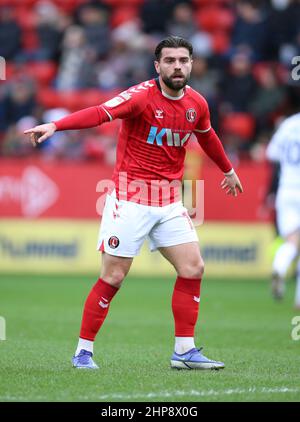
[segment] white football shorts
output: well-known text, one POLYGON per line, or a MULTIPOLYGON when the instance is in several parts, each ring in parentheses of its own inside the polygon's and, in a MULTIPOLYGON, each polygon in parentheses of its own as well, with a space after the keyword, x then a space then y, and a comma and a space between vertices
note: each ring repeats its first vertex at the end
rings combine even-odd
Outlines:
POLYGON ((283 189, 279 188, 278 193, 276 198, 276 202, 277 222, 279 233, 284 238, 290 234, 300 229, 300 189, 283 189))
POLYGON ((161 247, 167 247, 192 242, 198 242, 198 237, 195 229, 186 209, 181 202, 176 202, 165 206, 159 207, 142 205, 131 201, 118 200, 113 193, 106 197, 100 229, 99 233, 97 249, 105 252, 111 255, 123 257, 133 257, 139 254, 141 248, 145 240, 148 239, 150 243, 150 250, 153 251, 161 247))

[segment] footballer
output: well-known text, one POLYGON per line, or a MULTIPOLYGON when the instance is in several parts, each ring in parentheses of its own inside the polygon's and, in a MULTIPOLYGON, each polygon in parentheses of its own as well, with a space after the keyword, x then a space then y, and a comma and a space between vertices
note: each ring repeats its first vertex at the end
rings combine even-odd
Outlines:
POLYGON ((109 311, 111 301, 118 292, 133 262, 146 238, 150 240, 150 251, 158 250, 175 269, 177 274, 172 297, 172 310, 174 318, 175 334, 174 352, 171 358, 171 367, 179 369, 224 369, 224 363, 207 358, 195 344, 194 335, 199 310, 201 282, 205 265, 201 255, 196 231, 180 198, 178 185, 168 191, 161 190, 159 195, 151 195, 151 187, 154 181, 182 181, 186 147, 193 133, 202 148, 225 175, 220 187, 233 196, 243 191, 240 181, 224 151, 222 144, 211 125, 208 105, 202 95, 187 85, 191 72, 193 47, 186 39, 171 36, 161 41, 155 49, 155 67, 158 77, 132 87, 105 103, 73 113, 58 121, 40 125, 26 131, 34 144, 43 142, 57 131, 91 128, 116 119, 123 119, 117 145, 117 156, 113 177, 114 187, 107 195, 99 235, 98 248, 102 253, 102 263, 100 277, 89 293, 84 306, 78 345, 71 362, 75 368, 97 369, 98 365, 93 360, 93 347, 95 339, 109 311), (145 188, 136 202, 134 193, 129 187, 135 181, 142 181, 145 188))
POLYGON ((297 278, 295 297, 295 308, 300 311, 300 134, 300 112, 285 119, 281 124, 272 137, 266 151, 267 158, 273 162, 280 163, 279 184, 275 202, 278 231, 284 242, 277 250, 273 260, 272 283, 272 294, 275 299, 282 299, 285 292, 285 281, 289 268, 293 261, 297 260, 296 268, 297 278))

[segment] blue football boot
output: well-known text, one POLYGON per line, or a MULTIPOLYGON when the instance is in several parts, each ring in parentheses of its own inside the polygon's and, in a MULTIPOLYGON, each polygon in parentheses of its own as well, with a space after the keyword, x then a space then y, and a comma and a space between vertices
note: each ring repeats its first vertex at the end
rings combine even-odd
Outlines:
POLYGON ((174 352, 171 358, 171 368, 182 369, 215 369, 213 370, 223 369, 225 366, 223 362, 219 362, 217 361, 211 360, 204 356, 201 352, 202 348, 198 349, 197 348, 193 348, 187 352, 183 354, 178 354, 174 352))
POLYGON ((73 356, 72 361, 73 366, 74 368, 85 369, 99 369, 99 368, 92 359, 93 353, 86 350, 82 349, 77 356, 73 356))

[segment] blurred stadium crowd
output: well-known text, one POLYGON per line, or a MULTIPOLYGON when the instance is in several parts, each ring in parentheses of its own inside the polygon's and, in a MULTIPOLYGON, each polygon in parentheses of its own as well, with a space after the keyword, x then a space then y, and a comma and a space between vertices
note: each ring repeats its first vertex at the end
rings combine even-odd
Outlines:
POLYGON ((53 138, 34 151, 22 131, 37 124, 57 119, 72 111, 101 103, 130 86, 156 76, 153 64, 153 52, 157 43, 168 34, 177 35, 189 39, 194 47, 194 62, 190 85, 205 96, 210 105, 212 122, 232 159, 239 160, 244 158, 263 159, 264 148, 280 119, 300 110, 300 81, 292 79, 293 57, 300 56, 300 0, 189 0, 94 0, 0 0, 0 55, 6 59, 6 81, 0 81, 0 156, 25 156, 39 155, 46 158, 97 159, 111 164, 114 160, 116 138, 119 125, 118 121, 91 130, 56 133, 53 138))

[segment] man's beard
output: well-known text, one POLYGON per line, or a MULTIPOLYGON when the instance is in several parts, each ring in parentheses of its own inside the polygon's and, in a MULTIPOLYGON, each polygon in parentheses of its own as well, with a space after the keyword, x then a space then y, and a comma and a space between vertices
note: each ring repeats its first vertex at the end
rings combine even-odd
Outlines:
MULTIPOLYGON (((175 91, 178 91, 185 87, 189 79, 190 74, 186 77, 181 78, 183 79, 173 79, 174 77, 174 75, 170 76, 172 77, 163 76, 161 75, 163 81, 166 85, 169 88, 175 91)), ((184 76, 181 74, 177 76, 184 76)))

